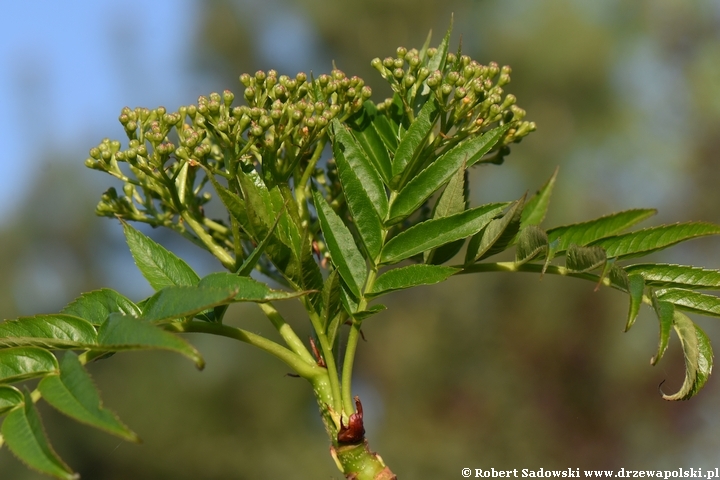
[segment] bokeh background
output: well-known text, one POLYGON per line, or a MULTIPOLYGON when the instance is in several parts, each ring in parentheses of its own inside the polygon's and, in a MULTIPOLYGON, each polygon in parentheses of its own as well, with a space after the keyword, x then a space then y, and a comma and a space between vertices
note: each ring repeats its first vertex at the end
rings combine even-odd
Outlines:
MULTIPOLYGON (((369 60, 393 54, 396 46, 420 47, 431 28, 437 43, 455 12, 454 50, 462 34, 463 51, 484 64, 492 60, 513 66, 512 91, 538 127, 500 167, 482 167, 473 172, 473 204, 515 199, 539 186, 560 166, 560 173, 545 226, 579 221, 629 207, 659 207, 656 223, 691 219, 720 222, 720 3, 713 0, 422 0, 228 0, 3 2, 0 51, 0 318, 56 311, 83 291, 109 286, 139 301, 151 289, 136 271, 116 221, 94 217, 93 208, 111 178, 83 167, 88 150, 105 137, 121 139, 124 131, 116 119, 123 105, 173 108, 196 101, 198 95, 229 88, 239 93, 239 73, 271 68, 287 74, 330 71, 333 59, 346 73, 363 77, 381 99, 389 94, 369 60)), ((677 339, 658 367, 648 365, 656 345, 657 325, 652 313, 644 310, 632 332, 622 334, 627 306, 622 294, 570 279, 485 273, 391 296, 388 310, 366 322, 358 359, 355 389, 364 400, 370 444, 403 479, 460 479, 460 468, 715 468, 720 448, 720 381, 713 377, 698 398, 678 404, 662 401, 658 389, 678 388, 684 371, 677 339)), ((187 360, 165 353, 122 354, 89 367, 108 405, 145 440, 135 446, 72 422, 43 404, 40 409, 49 435, 59 453, 87 479, 338 479, 309 388, 269 355, 223 339, 193 338, 209 365, 200 373, 187 360)), ((720 241, 707 238, 657 254, 654 260, 720 267, 720 241)), ((221 267, 170 232, 152 232, 154 237, 185 258, 202 274, 221 267)), ((0 452, 0 479, 26 480, 45 478, 28 471, 3 448, 0 452)), ((234 308, 233 321, 259 332, 270 332, 255 306, 234 308)), ((700 324, 719 346, 720 329, 713 319, 700 319, 700 324)), ((286 313, 302 326, 300 311, 284 304, 286 313)))

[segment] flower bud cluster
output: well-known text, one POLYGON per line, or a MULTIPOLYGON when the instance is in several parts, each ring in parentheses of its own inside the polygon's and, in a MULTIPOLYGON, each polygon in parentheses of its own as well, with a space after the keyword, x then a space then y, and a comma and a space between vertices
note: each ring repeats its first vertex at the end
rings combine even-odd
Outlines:
MULTIPOLYGON (((510 66, 499 67, 494 61, 485 66, 465 55, 449 53, 440 62, 436 57, 443 54, 436 48, 428 48, 425 52, 399 47, 396 57, 376 58, 371 63, 399 96, 407 108, 412 108, 418 98, 429 90, 437 101, 445 117, 441 127, 443 136, 458 135, 464 136, 484 132, 496 126, 514 122, 499 145, 507 145, 520 140, 535 129, 535 124, 524 120, 526 111, 516 105, 515 95, 504 93, 503 87, 510 82, 510 66), (432 69, 431 65, 441 65, 440 69, 432 69)), ((377 106, 382 110, 389 110, 393 103, 393 99, 389 99, 377 106)))

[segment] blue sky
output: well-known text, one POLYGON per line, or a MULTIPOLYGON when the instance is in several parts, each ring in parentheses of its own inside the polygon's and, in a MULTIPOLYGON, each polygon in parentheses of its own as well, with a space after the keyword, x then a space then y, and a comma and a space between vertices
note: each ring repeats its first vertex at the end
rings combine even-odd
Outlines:
POLYGON ((195 3, 191 0, 161 0, 150 2, 135 0, 96 2, 85 0, 72 2, 28 1, 3 3, 3 16, 6 20, 0 33, 0 137, 2 144, 0 151, 0 225, 7 222, 18 208, 31 178, 43 162, 61 161, 47 156, 47 148, 61 148, 63 158, 77 158, 79 165, 87 155, 87 150, 104 136, 122 134, 116 119, 123 105, 165 105, 169 108, 192 101, 186 65, 181 55, 194 36, 192 17, 195 3))

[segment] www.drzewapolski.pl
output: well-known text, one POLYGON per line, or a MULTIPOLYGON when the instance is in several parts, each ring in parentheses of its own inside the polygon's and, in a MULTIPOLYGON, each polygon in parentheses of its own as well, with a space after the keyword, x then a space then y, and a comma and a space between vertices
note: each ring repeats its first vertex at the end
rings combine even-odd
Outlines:
POLYGON ((712 469, 692 468, 680 468, 672 470, 630 470, 622 468, 618 471, 610 470, 581 470, 577 468, 570 468, 562 470, 548 470, 541 468, 537 470, 526 469, 498 470, 494 468, 488 469, 474 468, 462 468, 462 477, 485 478, 594 478, 653 478, 667 480, 674 478, 687 478, 720 479, 720 467, 712 469))

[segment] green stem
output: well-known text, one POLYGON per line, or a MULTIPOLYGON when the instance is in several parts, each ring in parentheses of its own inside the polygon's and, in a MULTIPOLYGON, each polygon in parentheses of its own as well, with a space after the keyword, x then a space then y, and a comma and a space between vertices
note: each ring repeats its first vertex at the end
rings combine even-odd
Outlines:
POLYGON ((323 323, 311 304, 305 299, 303 299, 307 311, 312 324, 313 328, 320 343, 322 353, 326 364, 332 395, 332 407, 336 412, 340 412, 342 407, 342 400, 340 386, 338 378, 338 372, 331 345, 330 345, 323 327, 323 323))
POLYGON ((228 270, 233 271, 235 267, 235 260, 223 248, 216 244, 210 235, 205 230, 202 225, 193 218, 187 210, 184 210, 181 215, 184 221, 198 237, 203 244, 222 264, 228 270))
POLYGON ((269 303, 258 304, 268 318, 291 350, 302 358, 303 360, 312 365, 316 364, 316 361, 296 334, 292 328, 284 319, 280 313, 269 303))
POLYGON ((307 211, 307 204, 306 200, 308 196, 310 178, 321 156, 327 141, 327 133, 319 139, 312 156, 297 185, 295 185, 295 193, 298 206, 300 209, 300 216, 303 222, 306 222, 310 219, 307 211))
POLYGON ((255 346, 275 356, 293 369, 298 375, 311 381, 313 381, 325 374, 325 370, 313 363, 307 363, 301 356, 287 348, 280 345, 264 337, 242 329, 222 324, 218 324, 196 321, 181 323, 175 323, 171 324, 172 328, 178 332, 189 333, 206 333, 235 339, 255 346))
MULTIPOLYGON (((519 264, 512 262, 499 262, 495 263, 479 263, 466 266, 460 265, 454 267, 462 269, 461 274, 488 272, 516 272, 543 273, 543 265, 531 263, 519 264)), ((545 268, 545 273, 582 279, 594 282, 628 293, 622 286, 612 282, 609 277, 602 278, 595 274, 574 272, 564 267, 550 265, 545 268)))

